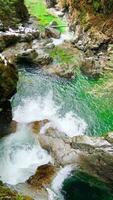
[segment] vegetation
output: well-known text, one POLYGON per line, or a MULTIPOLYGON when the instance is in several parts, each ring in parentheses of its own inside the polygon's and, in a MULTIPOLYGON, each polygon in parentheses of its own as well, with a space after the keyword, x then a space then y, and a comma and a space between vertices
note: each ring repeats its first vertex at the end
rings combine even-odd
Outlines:
POLYGON ((51 21, 55 20, 58 24, 62 33, 63 31, 64 33, 65 29, 63 26, 65 25, 65 21, 64 23, 59 17, 54 16, 48 11, 45 3, 44 0, 25 0, 26 6, 27 6, 29 11, 32 16, 36 16, 42 29, 48 25, 51 21))

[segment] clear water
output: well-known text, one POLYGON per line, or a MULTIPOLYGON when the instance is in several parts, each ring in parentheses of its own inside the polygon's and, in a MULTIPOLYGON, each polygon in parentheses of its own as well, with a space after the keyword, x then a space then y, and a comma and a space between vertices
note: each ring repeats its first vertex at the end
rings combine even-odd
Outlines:
MULTIPOLYGON (((16 106, 21 105, 27 108, 27 103, 31 107, 30 103, 35 105, 34 111, 37 106, 37 112, 41 113, 43 108, 45 108, 45 113, 43 117, 50 119, 54 116, 54 125, 56 120, 57 125, 57 120, 63 118, 63 122, 64 122, 66 127, 66 118, 68 122, 67 128, 64 127, 65 131, 72 133, 76 135, 78 130, 78 134, 83 134, 85 133, 91 135, 101 135, 113 130, 113 124, 112 93, 109 95, 105 94, 105 96, 95 96, 89 92, 93 90, 91 89, 98 84, 98 81, 89 80, 80 74, 79 73, 78 77, 70 81, 68 81, 65 79, 54 78, 45 74, 38 70, 34 71, 27 71, 22 70, 20 73, 20 81, 18 87, 18 92, 13 100, 14 111, 16 106), (72 125, 77 124, 77 127, 72 125)), ((37 120, 33 113, 32 107, 30 113, 32 119, 37 120)), ((21 115, 21 112, 18 113, 21 115)), ((27 117, 27 112, 26 115, 27 117)))
MULTIPOLYGON (((28 126, 28 123, 35 121, 46 119, 50 120, 50 125, 62 131, 70 137, 81 134, 100 135, 112 130, 113 126, 113 113, 111 108, 111 104, 107 103, 112 99, 107 99, 99 98, 93 95, 88 91, 91 91, 93 86, 98 83, 95 81, 89 80, 78 73, 78 77, 70 81, 56 77, 49 76, 45 74, 40 70, 37 70, 26 68, 27 69, 21 68, 19 74, 20 77, 18 85, 18 91, 12 100, 13 114, 13 118, 18 124, 18 128, 16 132, 0 140, 0 179, 5 183, 12 185, 25 182, 29 177, 35 173, 37 167, 48 162, 52 161, 51 158, 46 151, 43 150, 38 143, 37 138, 33 136, 30 126, 28 126)), ((61 189, 63 185, 63 181, 67 178, 72 168, 68 167, 66 169, 62 169, 58 174, 51 186, 51 189, 48 188, 48 193, 50 197, 50 200, 60 199, 73 200, 78 193, 74 193, 71 197, 67 196, 61 193, 61 189)), ((76 181, 68 185, 69 190, 66 188, 62 188, 70 194, 71 189, 76 185, 76 181)), ((80 181, 80 187, 77 191, 83 190, 82 184, 80 181)), ((89 186, 83 186, 87 188, 85 189, 90 191, 89 186)), ((96 193, 96 189, 92 192, 96 193)), ((82 200, 81 196, 78 200, 82 200)))

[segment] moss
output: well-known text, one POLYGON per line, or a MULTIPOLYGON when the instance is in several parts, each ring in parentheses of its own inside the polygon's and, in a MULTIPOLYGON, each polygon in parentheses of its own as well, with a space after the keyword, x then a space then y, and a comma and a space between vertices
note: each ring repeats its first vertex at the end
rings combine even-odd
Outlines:
POLYGON ((64 64, 70 64, 77 63, 77 62, 79 58, 78 54, 73 54, 69 48, 67 48, 60 46, 56 46, 55 48, 49 51, 50 55, 54 60, 55 63, 64 64))
POLYGON ((26 8, 24 4, 24 0, 0 0, 0 18, 2 21, 5 27, 16 27, 18 23, 24 20, 28 19, 28 13, 26 8))
MULTIPOLYGON (((51 21, 55 21, 57 22, 59 26, 63 26, 65 25, 65 21, 64 23, 59 17, 56 17, 49 13, 49 11, 48 11, 46 6, 44 0, 37 0, 39 1, 33 0, 25 0, 26 6, 27 6, 29 11, 32 16, 36 16, 38 21, 39 21, 40 26, 41 24, 42 31, 51 21)), ((66 28, 62 27, 60 28, 59 28, 61 32, 63 32, 66 30, 64 29, 66 28)))
POLYGON ((31 198, 27 196, 23 196, 20 194, 18 194, 14 191, 13 191, 9 188, 5 186, 4 185, 0 180, 0 200, 8 200, 6 199, 13 200, 33 200, 31 198))

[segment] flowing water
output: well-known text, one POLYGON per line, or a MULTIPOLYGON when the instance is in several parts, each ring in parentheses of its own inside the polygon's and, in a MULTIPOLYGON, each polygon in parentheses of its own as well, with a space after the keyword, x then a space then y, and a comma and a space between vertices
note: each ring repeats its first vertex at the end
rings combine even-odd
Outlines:
MULTIPOLYGON (((97 98, 95 98, 87 92, 92 86, 92 80, 91 83, 84 77, 80 74, 78 74, 78 78, 69 81, 65 79, 61 79, 56 77, 49 76, 40 70, 36 70, 29 68, 24 69, 24 67, 20 69, 19 76, 20 77, 18 85, 18 89, 17 93, 12 100, 13 114, 13 118, 17 123, 18 125, 16 133, 12 133, 11 135, 7 136, 0 140, 0 178, 3 182, 14 186, 24 182, 31 176, 35 173, 37 167, 52 161, 51 156, 44 150, 41 147, 36 136, 32 132, 31 128, 29 124, 31 122, 46 119, 48 119, 53 127, 59 129, 59 131, 62 131, 70 137, 75 135, 86 134, 98 135, 105 132, 112 130, 112 123, 107 124, 106 117, 104 114, 104 119, 101 117, 103 112, 105 112, 105 108, 101 107, 101 102, 99 102, 97 98)), ((55 199, 60 199, 60 200, 64 198, 61 192, 61 187, 62 189, 64 179, 70 174, 71 170, 71 166, 67 166, 67 167, 61 170, 56 177, 51 186, 51 189, 47 188, 50 200, 55 199)), ((66 195, 64 199, 69 199, 66 195)), ((43 133, 44 129, 41 130, 43 133)))

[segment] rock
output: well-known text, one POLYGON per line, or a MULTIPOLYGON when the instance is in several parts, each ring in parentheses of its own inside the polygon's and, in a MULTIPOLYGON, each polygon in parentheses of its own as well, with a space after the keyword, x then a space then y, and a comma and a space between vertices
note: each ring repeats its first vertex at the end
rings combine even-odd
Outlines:
POLYGON ((55 174, 56 171, 55 166, 54 166, 51 164, 45 164, 47 165, 43 165, 39 167, 38 168, 35 174, 36 175, 34 175, 28 179, 27 183, 31 185, 31 186, 40 190, 46 188, 44 187, 48 187, 51 183, 55 174))
POLYGON ((12 110, 10 101, 6 101, 1 103, 0 101, 0 138, 5 136, 11 133, 11 129, 10 128, 12 120, 12 110))
POLYGON ((23 55, 21 54, 25 52, 29 49, 31 49, 31 45, 29 43, 21 42, 22 43, 17 43, 14 45, 10 47, 9 47, 2 52, 2 54, 8 61, 9 59, 9 62, 15 65, 16 64, 18 59, 18 55, 23 55))
POLYGON ((48 49, 52 49, 56 46, 52 43, 47 43, 49 44, 46 44, 45 48, 48 49))
POLYGON ((20 36, 18 34, 6 32, 1 32, 0 35, 0 51, 2 51, 7 47, 14 44, 19 41, 20 41, 20 36))
POLYGON ((36 51, 37 50, 31 49, 26 49, 28 50, 24 50, 17 54, 16 58, 16 62, 19 63, 25 62, 29 63, 33 63, 36 58, 38 55, 36 51))
POLYGON ((47 129, 45 134, 38 134, 38 138, 40 143, 43 148, 51 152, 56 162, 56 165, 60 166, 60 165, 64 166, 69 164, 76 163, 78 155, 77 154, 75 150, 71 148, 70 143, 70 139, 68 138, 66 138, 65 134, 61 133, 57 130, 52 128, 48 128, 50 129, 47 129))
POLYGON ((113 188, 113 169, 112 171, 113 165, 113 145, 107 141, 104 137, 91 137, 84 135, 80 136, 76 136, 72 138, 67 137, 62 133, 57 130, 49 128, 46 132, 45 134, 39 134, 38 136, 41 146, 51 152, 56 162, 56 165, 59 166, 61 165, 64 166, 68 164, 72 164, 76 173, 77 170, 90 175, 88 176, 96 177, 100 180, 104 182, 108 187, 113 188))
POLYGON ((23 195, 16 193, 18 192, 15 192, 13 188, 11 191, 11 189, 6 186, 7 185, 2 184, 2 182, 0 182, 0 199, 3 200, 15 200, 19 199, 26 200, 34 200, 28 196, 21 196, 23 195))
POLYGON ((4 31, 4 26, 1 20, 0 21, 0 31, 4 31))
POLYGON ((88 58, 83 58, 80 69, 81 69, 82 73, 89 77, 90 78, 99 78, 103 71, 104 67, 104 65, 101 65, 101 63, 97 57, 97 61, 95 57, 90 57, 88 58))
POLYGON ((48 26, 48 27, 45 28, 45 33, 46 37, 51 38, 51 37, 59 39, 61 34, 60 31, 54 28, 48 26))
POLYGON ((62 64, 56 65, 54 63, 54 67, 53 65, 46 66, 48 67, 43 67, 44 71, 45 71, 50 74, 58 76, 58 77, 70 79, 76 76, 75 68, 76 70, 77 66, 74 64, 69 64, 71 65, 66 64, 62 64))
POLYGON ((45 66, 51 63, 52 62, 52 58, 49 54, 44 52, 45 51, 38 51, 39 55, 33 60, 33 63, 37 66, 42 67, 40 66, 45 66))
POLYGON ((54 7, 57 2, 56 0, 46 0, 47 7, 49 8, 54 7))
POLYGON ((1 55, 0 60, 0 102, 4 102, 11 98, 15 93, 16 92, 16 88, 18 79, 18 73, 16 68, 15 65, 11 64, 8 60, 1 55))
POLYGON ((27 9, 24 3, 24 0, 9 0, 11 1, 5 0, 7 1, 0 0, 0 18, 5 28, 14 27, 14 28, 17 27, 19 23, 24 21, 28 20, 28 16, 29 17, 27 9))
POLYGON ((46 125, 48 122, 49 124, 49 120, 46 119, 41 121, 37 121, 30 123, 30 124, 32 128, 33 133, 40 133, 42 127, 46 125))
POLYGON ((55 28, 59 25, 58 24, 56 21, 52 21, 51 23, 50 21, 49 27, 54 28, 55 28))
POLYGON ((110 132, 110 134, 109 132, 105 138, 109 143, 113 144, 113 132, 110 132))

